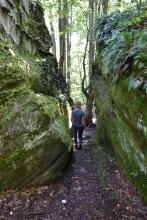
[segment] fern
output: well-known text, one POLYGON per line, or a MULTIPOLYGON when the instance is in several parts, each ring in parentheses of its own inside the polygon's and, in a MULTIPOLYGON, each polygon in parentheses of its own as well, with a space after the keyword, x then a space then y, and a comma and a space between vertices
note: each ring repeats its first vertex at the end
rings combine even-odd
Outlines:
POLYGON ((137 89, 141 88, 147 94, 147 67, 146 69, 147 61, 147 32, 145 29, 145 24, 147 13, 143 11, 139 16, 138 13, 134 8, 132 11, 124 11, 122 14, 118 11, 114 12, 107 16, 105 16, 100 19, 98 19, 96 23, 95 36, 97 40, 97 46, 99 54, 101 58, 99 60, 102 72, 105 77, 109 77, 112 81, 112 82, 116 82, 122 75, 128 77, 128 90, 137 89))

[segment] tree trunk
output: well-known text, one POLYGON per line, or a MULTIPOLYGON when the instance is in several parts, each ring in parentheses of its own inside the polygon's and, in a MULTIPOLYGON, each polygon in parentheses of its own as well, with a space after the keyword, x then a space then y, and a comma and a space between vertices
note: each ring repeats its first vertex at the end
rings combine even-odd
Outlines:
MULTIPOLYGON (((52 51, 55 57, 56 57, 56 46, 55 33, 53 25, 51 19, 50 22, 50 27, 51 31, 52 43, 53 44, 52 47, 52 51)), ((51 18, 52 17, 52 13, 50 8, 49 13, 51 18)))
POLYGON ((59 7, 58 11, 59 15, 59 71, 66 79, 66 74, 64 73, 64 69, 65 57, 66 53, 65 48, 66 50, 65 37, 65 32, 66 28, 65 15, 64 16, 65 10, 65 0, 58 0, 59 7))
POLYGON ((103 14, 106 15, 107 15, 108 10, 108 6, 109 0, 102 0, 102 6, 103 14))
POLYGON ((92 88, 92 65, 94 61, 95 48, 94 33, 94 0, 89 0, 89 10, 90 8, 89 15, 89 87, 87 99, 86 104, 86 114, 87 122, 89 126, 93 124, 92 119, 92 111, 94 98, 92 88))
POLYGON ((101 14, 101 1, 99 0, 98 3, 97 8, 99 17, 101 14))
POLYGON ((95 44, 94 39, 94 0, 89 0, 89 10, 90 8, 89 17, 89 81, 91 80, 92 72, 92 65, 94 61, 95 44))
POLYGON ((89 86, 85 88, 86 78, 86 64, 85 64, 87 52, 89 39, 89 32, 87 29, 87 36, 85 48, 83 59, 83 69, 84 75, 82 81, 82 90, 83 94, 87 97, 85 98, 88 99, 88 94, 87 90, 89 89, 89 86))
POLYGON ((69 90, 70 89, 71 79, 71 75, 70 71, 71 65, 71 34, 72 18, 72 3, 68 8, 68 15, 70 12, 70 23, 68 19, 67 20, 68 31, 67 32, 67 82, 69 86, 69 90))
POLYGON ((86 122, 88 126, 92 126, 93 124, 92 117, 93 119, 93 112, 92 114, 93 107, 94 97, 93 92, 91 84, 90 87, 88 97, 86 101, 86 122))

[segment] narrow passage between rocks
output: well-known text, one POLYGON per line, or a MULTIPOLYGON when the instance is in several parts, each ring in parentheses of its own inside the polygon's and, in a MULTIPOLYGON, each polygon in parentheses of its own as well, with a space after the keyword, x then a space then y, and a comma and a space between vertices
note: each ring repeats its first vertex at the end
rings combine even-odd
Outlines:
POLYGON ((101 187, 100 180, 101 176, 97 176, 97 168, 93 159, 92 146, 95 145, 95 129, 85 129, 84 134, 83 150, 74 151, 72 160, 63 178, 56 183, 48 186, 36 187, 20 192, 9 191, 0 194, 0 220, 69 220, 106 220, 110 219, 115 220, 123 220, 127 219, 132 220, 145 220, 146 218, 147 208, 142 203, 138 195, 128 180, 123 175, 121 171, 117 166, 114 160, 106 153, 99 155, 99 159, 106 163, 106 168, 108 175, 108 188, 101 187))

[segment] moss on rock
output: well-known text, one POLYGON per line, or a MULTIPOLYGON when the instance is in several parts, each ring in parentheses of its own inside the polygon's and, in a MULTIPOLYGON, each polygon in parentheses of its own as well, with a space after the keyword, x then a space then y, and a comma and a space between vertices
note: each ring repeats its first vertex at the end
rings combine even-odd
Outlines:
POLYGON ((53 181, 61 176, 64 168, 69 158, 71 147, 71 141, 67 123, 67 115, 63 115, 61 109, 63 106, 59 103, 57 90, 52 91, 54 85, 50 84, 45 85, 42 80, 42 59, 26 52, 23 53, 15 48, 13 44, 10 43, 11 47, 5 48, 6 42, 0 45, 1 48, 0 59, 1 64, 0 69, 0 77, 1 85, 0 98, 1 102, 0 117, 0 190, 4 190, 10 188, 18 188, 35 185, 44 184, 53 181), (52 96, 48 96, 41 93, 43 86, 45 91, 47 86, 47 91, 51 90, 52 96))
POLYGON ((110 84, 101 77, 99 79, 94 81, 95 96, 95 100, 97 109, 97 117, 98 121, 97 130, 98 137, 100 144, 103 144, 107 150, 114 154, 118 162, 128 176, 130 177, 140 193, 145 202, 147 202, 147 187, 146 189, 147 181, 147 148, 146 150, 147 142, 147 137, 146 133, 147 129, 147 120, 146 116, 147 108, 146 101, 145 103, 146 98, 141 91, 131 92, 127 92, 127 84, 125 79, 120 80, 118 84, 110 84))

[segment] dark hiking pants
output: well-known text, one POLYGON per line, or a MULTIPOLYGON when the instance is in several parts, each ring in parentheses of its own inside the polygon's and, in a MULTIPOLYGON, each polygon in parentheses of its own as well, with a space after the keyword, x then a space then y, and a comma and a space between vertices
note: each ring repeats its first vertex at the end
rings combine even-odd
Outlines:
POLYGON ((77 137, 79 140, 79 145, 82 146, 82 142, 83 138, 82 137, 83 131, 83 127, 77 127, 73 126, 73 132, 75 144, 77 147, 78 143, 77 137))

